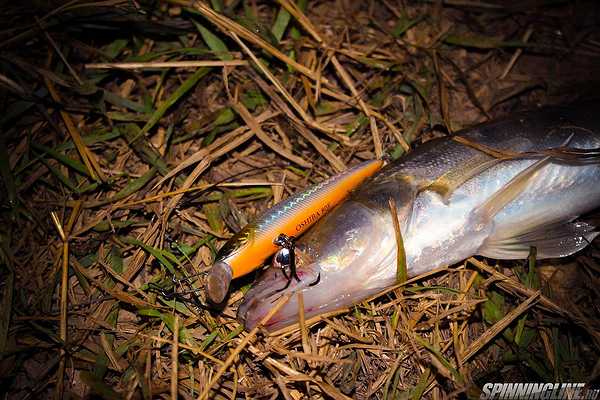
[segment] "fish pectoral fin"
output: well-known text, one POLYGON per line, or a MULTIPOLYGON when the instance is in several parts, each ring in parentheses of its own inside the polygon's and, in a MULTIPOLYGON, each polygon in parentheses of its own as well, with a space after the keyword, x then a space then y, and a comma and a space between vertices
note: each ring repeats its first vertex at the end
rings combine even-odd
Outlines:
POLYGON ((437 193, 441 196, 444 203, 447 203, 453 192, 470 179, 485 171, 502 161, 501 159, 491 158, 484 153, 479 153, 467 160, 462 164, 441 175, 435 180, 426 182, 419 187, 418 192, 428 191, 432 191, 437 193))
POLYGON ((595 226, 585 222, 578 221, 539 226, 532 230, 515 234, 493 235, 486 239, 477 254, 487 257, 501 259, 520 259, 527 258, 531 247, 536 247, 538 258, 556 258, 571 255, 584 248, 599 234, 595 226))
POLYGON ((512 178, 509 182, 497 191, 488 199, 474 210, 474 214, 479 220, 486 223, 492 220, 494 216, 526 189, 530 181, 536 174, 539 170, 545 166, 551 157, 547 156, 535 162, 512 178))

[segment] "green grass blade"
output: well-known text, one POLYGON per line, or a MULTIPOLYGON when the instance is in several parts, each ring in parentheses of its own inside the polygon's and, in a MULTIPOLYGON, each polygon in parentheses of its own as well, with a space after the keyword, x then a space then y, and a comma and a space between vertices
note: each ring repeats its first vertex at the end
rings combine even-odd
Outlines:
MULTIPOLYGON (((302 34, 299 29, 295 26, 292 26, 290 30, 290 35, 294 40, 298 40, 301 38, 302 34)), ((305 12, 307 8, 308 2, 308 0, 298 0, 297 3, 298 8, 303 12, 305 12)))
MULTIPOLYGON (((83 142, 88 146, 91 146, 99 143, 103 143, 117 138, 121 136, 121 134, 118 130, 114 130, 109 132, 98 132, 83 136, 82 137, 83 142)), ((59 152, 69 150, 75 149, 75 144, 70 140, 55 147, 54 150, 59 152)))
POLYGON ((176 271, 173 265, 164 255, 161 250, 148 245, 137 239, 130 237, 124 236, 126 237, 119 237, 122 241, 128 244, 138 246, 140 247, 153 256, 164 266, 168 269, 171 274, 176 275, 176 271))
POLYGON ((455 367, 453 367, 451 363, 444 356, 438 349, 425 340, 418 336, 414 336, 415 341, 420 345, 425 348, 446 368, 452 375, 457 382, 460 383, 464 382, 464 378, 455 367))
POLYGON ((126 112, 110 111, 105 114, 108 118, 114 121, 125 122, 145 122, 149 121, 150 117, 149 115, 145 114, 132 113, 126 112))
POLYGON ((119 108, 126 108, 139 113, 148 113, 149 111, 145 105, 137 103, 106 90, 103 90, 103 96, 105 101, 119 108))
POLYGON ((212 32, 196 21, 193 21, 197 29, 202 37, 204 41, 207 45, 215 54, 220 60, 224 61, 228 61, 233 60, 233 56, 230 54, 229 50, 226 45, 219 37, 212 33, 212 32))
POLYGON ((394 28, 391 33, 393 37, 399 38, 407 31, 411 28, 416 25, 420 22, 424 20, 424 15, 414 19, 408 18, 404 16, 399 18, 394 28))
POLYGON ((155 167, 152 167, 150 170, 140 177, 130 182, 122 189, 110 198, 93 203, 91 204, 95 207, 115 202, 123 199, 135 193, 143 187, 156 175, 157 171, 155 167))
POLYGON ((102 50, 103 54, 111 59, 115 59, 126 47, 128 43, 128 39, 117 39, 105 46, 102 50))
POLYGON ((528 45, 521 41, 505 41, 492 37, 477 35, 459 35, 449 34, 444 39, 445 43, 457 46, 464 47, 482 49, 511 48, 518 48, 527 47, 528 45))
MULTIPOLYGON (((140 130, 138 126, 132 123, 119 126, 119 129, 132 148, 136 153, 139 156, 147 163, 151 165, 158 170, 159 173, 164 176, 170 171, 166 163, 156 149, 148 142, 146 138, 140 136, 140 130)), ((184 174, 179 174, 175 180, 178 185, 182 185, 186 177, 184 174)))
POLYGON ((214 10, 220 13, 223 12, 224 8, 222 0, 211 0, 211 5, 214 10))
POLYGON ((84 165, 78 161, 72 159, 52 149, 38 143, 32 142, 31 145, 34 149, 42 152, 55 159, 68 167, 73 169, 81 174, 89 177, 88 171, 84 165))
POLYGON ((422 398, 424 393, 427 388, 430 375, 431 374, 430 369, 425 369, 425 370, 421 375, 417 384, 411 393, 410 398, 412 400, 417 400, 422 398))
POLYGON ((47 160, 43 159, 39 160, 46 166, 51 173, 53 175, 64 185, 73 192, 77 193, 79 192, 76 186, 63 174, 56 168, 53 167, 47 160))
POLYGON ((199 347, 201 351, 204 351, 218 336, 218 330, 215 329, 215 330, 210 333, 202 342, 199 347))
POLYGON ((221 217, 218 204, 213 203, 203 204, 203 211, 212 230, 216 232, 222 232, 224 228, 224 223, 221 217))
POLYGON ((275 21, 271 30, 271 31, 277 42, 281 41, 291 19, 291 16, 287 10, 283 7, 281 7, 278 13, 275 21))
POLYGON ((152 129, 168 110, 171 107, 184 95, 195 86, 197 82, 211 70, 210 68, 199 68, 178 87, 168 99, 164 101, 152 115, 150 119, 139 132, 138 137, 144 135, 152 129))
POLYGON ((98 395, 102 398, 108 400, 119 400, 123 398, 121 394, 115 391, 107 384, 102 381, 97 379, 92 372, 82 371, 80 375, 82 382, 90 388, 93 393, 98 395))

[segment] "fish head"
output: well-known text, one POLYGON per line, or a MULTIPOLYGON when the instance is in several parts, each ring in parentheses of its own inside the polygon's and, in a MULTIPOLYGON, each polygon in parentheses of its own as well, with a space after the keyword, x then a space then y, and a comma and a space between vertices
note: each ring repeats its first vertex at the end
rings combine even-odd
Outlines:
POLYGON ((299 316, 298 293, 302 293, 305 317, 309 318, 323 313, 340 309, 379 291, 390 283, 388 278, 390 274, 386 269, 388 259, 394 264, 396 246, 392 222, 388 214, 357 201, 346 201, 317 223, 314 227, 298 240, 295 251, 297 280, 288 271, 284 272, 279 266, 280 257, 276 255, 272 266, 265 270, 253 287, 246 295, 243 303, 238 310, 238 318, 249 329, 255 327, 284 295, 290 295, 290 299, 264 324, 267 329, 273 331, 289 325, 297 321, 299 316))

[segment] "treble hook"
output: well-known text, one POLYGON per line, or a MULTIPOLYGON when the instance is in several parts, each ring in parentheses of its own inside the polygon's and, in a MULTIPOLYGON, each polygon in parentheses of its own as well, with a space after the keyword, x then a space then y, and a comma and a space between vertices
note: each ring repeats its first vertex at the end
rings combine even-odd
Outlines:
POLYGON ((178 285, 185 281, 189 281, 189 278, 178 279, 174 276, 171 277, 174 286, 173 291, 169 291, 152 282, 148 284, 148 288, 152 291, 159 294, 167 300, 174 300, 186 304, 193 303, 198 309, 209 310, 212 309, 202 302, 200 298, 196 295, 199 290, 195 288, 179 291, 177 289, 178 285))

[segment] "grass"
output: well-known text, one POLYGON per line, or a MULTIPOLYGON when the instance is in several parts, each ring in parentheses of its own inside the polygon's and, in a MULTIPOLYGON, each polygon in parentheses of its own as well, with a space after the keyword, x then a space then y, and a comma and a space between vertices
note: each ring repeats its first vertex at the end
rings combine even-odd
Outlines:
POLYGON ((569 101, 595 91, 600 54, 599 33, 592 20, 599 16, 593 1, 562 1, 499 7, 496 2, 350 2, 170 1, 159 3, 111 1, 50 3, 33 8, 13 2, 0 13, 0 88, 1 94, 0 191, 0 390, 6 398, 86 397, 119 398, 260 398, 409 399, 477 396, 484 382, 584 382, 597 380, 600 343, 597 282, 600 270, 595 246, 568 260, 515 262, 473 259, 407 280, 405 260, 398 259, 399 285, 353 307, 311 319, 300 318, 300 324, 269 334, 259 328, 245 333, 234 314, 253 277, 237 281, 223 313, 215 313, 167 295, 175 288, 171 277, 192 277, 189 288, 202 288, 218 247, 252 218, 277 201, 362 160, 388 155, 394 160, 429 139, 526 107, 569 101))

